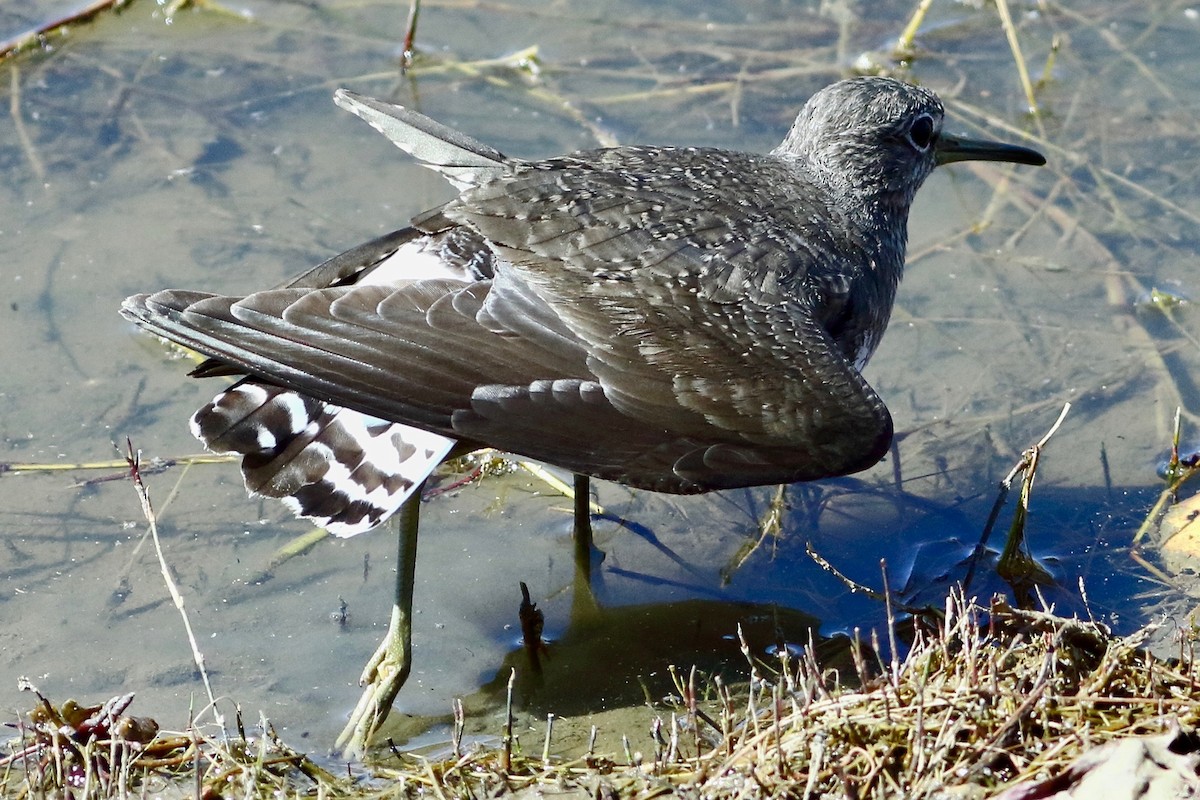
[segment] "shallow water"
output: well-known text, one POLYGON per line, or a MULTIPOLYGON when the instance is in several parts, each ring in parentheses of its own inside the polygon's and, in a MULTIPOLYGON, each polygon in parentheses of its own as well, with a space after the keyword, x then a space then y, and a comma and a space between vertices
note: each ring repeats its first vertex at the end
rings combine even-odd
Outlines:
MULTIPOLYGON (((1052 162, 1046 169, 957 166, 937 171, 920 194, 911 222, 910 264, 887 338, 865 374, 890 406, 900 432, 899 456, 858 477, 790 490, 782 536, 758 549, 725 584, 720 574, 764 516, 771 489, 675 499, 600 484, 597 497, 614 518, 597 522, 597 598, 613 615, 573 625, 568 504, 524 471, 488 479, 425 504, 416 596, 414 673, 397 707, 420 718, 444 716, 453 697, 471 695, 494 680, 517 643, 520 580, 546 613, 553 658, 530 713, 629 702, 603 686, 616 653, 629 654, 655 694, 670 660, 684 665, 732 640, 734 619, 765 618, 793 644, 805 644, 810 623, 825 635, 880 626, 884 610, 817 568, 804 552, 807 541, 844 573, 876 587, 886 558, 891 586, 916 602, 936 601, 963 571, 1003 476, 1070 401, 1074 408, 1043 454, 1032 506, 1031 545, 1062 585, 1045 593, 1062 608, 1078 609, 1081 578, 1094 615, 1128 631, 1143 620, 1147 578, 1124 551, 1154 496, 1177 404, 1195 439, 1197 319, 1190 303, 1165 312, 1136 303, 1153 287, 1196 298, 1196 14, 1184 3, 1083 4, 1016 8, 1022 48, 1037 79, 1054 36, 1060 41, 1040 128, 1028 118, 1010 53, 993 11, 938 3, 909 76, 944 93, 956 129, 1012 140, 1027 129, 1052 162)), ((17 109, 0 127, 1 312, 0 461, 51 466, 113 460, 127 435, 149 460, 197 453, 185 421, 216 386, 183 378, 187 366, 115 315, 124 295, 169 286, 240 292, 276 283, 449 197, 447 188, 329 100, 338 85, 408 104, 516 156, 544 156, 608 141, 706 144, 765 151, 778 142, 805 97, 896 37, 910 4, 880 3, 869 20, 780 3, 605 3, 424 4, 417 67, 401 78, 394 61, 406 11, 394 3, 244 4, 249 21, 198 10, 165 21, 157 4, 142 2, 73 31, 49 50, 0 66, 0 84, 17 109), (537 45, 538 69, 495 59, 537 45)), ((387 533, 325 543, 267 573, 274 551, 308 529, 276 504, 247 500, 234 465, 201 464, 149 476, 164 543, 217 693, 240 703, 251 722, 261 709, 291 743, 327 749, 357 696, 356 677, 387 623, 394 539, 387 533)), ((126 482, 76 483, 123 473, 119 467, 0 476, 0 696, 14 710, 28 707, 15 682, 24 674, 55 700, 137 691, 136 709, 176 728, 205 701, 179 617, 166 593, 133 490, 126 482)), ((20 13, 0 9, 0 36, 15 33, 65 6, 43 2, 20 13)))

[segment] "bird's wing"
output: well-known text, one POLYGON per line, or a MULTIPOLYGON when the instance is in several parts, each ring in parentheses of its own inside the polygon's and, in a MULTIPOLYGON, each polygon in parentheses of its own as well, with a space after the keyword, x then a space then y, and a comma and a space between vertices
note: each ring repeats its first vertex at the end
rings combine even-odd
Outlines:
POLYGON ((512 303, 522 309, 511 330, 502 327, 482 308, 493 290, 490 280, 471 283, 431 280, 393 285, 359 285, 319 289, 274 289, 239 298, 172 290, 126 298, 121 313, 151 331, 217 359, 242 372, 270 380, 313 397, 380 418, 408 422, 454 437, 450 415, 469 406, 475 388, 493 383, 525 384, 549 375, 579 377, 587 358, 581 345, 545 305, 512 303))
MULTIPOLYGON (((662 426, 691 441, 694 448, 679 456, 674 471, 707 486, 806 479, 849 473, 875 464, 891 442, 892 424, 887 409, 817 320, 817 308, 829 300, 818 295, 812 278, 859 269, 871 258, 818 189, 805 185, 777 159, 722 152, 627 148, 520 166, 510 177, 467 192, 437 213, 444 220, 476 229, 534 292, 544 298, 588 349, 588 370, 616 410, 647 427, 662 426), (845 234, 835 243, 831 227, 845 234)), ((503 434, 498 412, 492 437, 503 434)), ((515 423, 510 402, 505 424, 515 423)))
POLYGON ((766 302, 830 273, 851 277, 871 256, 837 202, 787 160, 772 156, 694 148, 623 147, 586 152, 541 162, 515 162, 505 177, 465 191, 457 199, 416 219, 416 225, 432 231, 455 223, 475 229, 494 247, 514 253, 519 270, 551 293, 557 280, 565 290, 591 289, 599 298, 609 288, 627 286, 634 292, 692 274, 700 279, 699 291, 713 300, 739 302, 748 295, 766 302))
POLYGON ((366 271, 378 265, 394 254, 403 246, 419 236, 420 232, 407 227, 371 240, 331 258, 283 284, 279 288, 317 289, 332 286, 357 283, 366 271))
POLYGON ((614 316, 575 314, 583 339, 528 285, 501 271, 494 282, 461 283, 428 281, 401 286, 347 286, 320 290, 286 289, 261 292, 242 299, 173 291, 128 298, 123 313, 148 329, 303 394, 382 419, 407 422, 438 433, 539 458, 570 469, 662 491, 692 491, 827 477, 866 468, 882 457, 892 434, 887 409, 811 318, 794 307, 702 302, 685 286, 660 292, 654 304, 611 309, 614 316))
POLYGON ((590 313, 580 306, 571 310, 573 326, 587 346, 587 380, 549 382, 537 392, 498 384, 473 393, 471 407, 453 415, 454 428, 460 436, 549 461, 571 469, 663 491, 703 490, 817 479, 855 472, 874 465, 886 452, 892 437, 892 420, 883 402, 842 355, 822 328, 804 310, 787 304, 719 303, 698 299, 687 284, 665 290, 653 304, 635 300, 590 313))
POLYGON ((170 291, 127 299, 123 312, 146 328, 280 385, 384 420, 403 421, 442 434, 539 458, 571 469, 663 491, 691 491, 812 479, 854 472, 872 465, 884 455, 893 431, 887 410, 817 320, 808 273, 857 268, 852 237, 835 247, 827 230, 805 220, 832 218, 815 191, 779 198, 744 184, 765 173, 767 186, 786 186, 779 163, 749 156, 701 154, 690 178, 688 156, 674 156, 662 170, 654 149, 626 149, 515 167, 503 180, 487 182, 416 222, 430 238, 462 231, 496 257, 494 279, 470 282, 429 280, 309 289, 303 285, 234 298, 170 291))
POLYGON ((499 151, 437 121, 401 106, 387 103, 339 88, 333 96, 337 105, 361 118, 399 147, 422 163, 438 172, 459 189, 475 185, 489 177, 503 173, 511 162, 499 151))
MULTIPOLYGON (((446 276, 464 280, 487 277, 491 275, 491 255, 484 242, 465 229, 454 229, 433 238, 410 226, 378 237, 331 258, 275 288, 309 290, 351 285, 366 281, 371 273, 396 257, 399 263, 389 279, 402 281, 410 271, 414 251, 428 253, 437 263, 446 276)), ((208 358, 190 373, 192 377, 215 377, 241 374, 241 370, 216 358, 208 358)))
MULTIPOLYGON (((404 244, 412 240, 418 232, 409 227, 383 235, 331 258, 288 281, 276 288, 315 289, 356 282, 369 270, 380 264, 393 254, 404 244)), ((242 370, 217 358, 210 356, 196 366, 189 375, 193 377, 211 377, 241 375, 242 370)), ((207 355, 207 351, 199 350, 207 355)))

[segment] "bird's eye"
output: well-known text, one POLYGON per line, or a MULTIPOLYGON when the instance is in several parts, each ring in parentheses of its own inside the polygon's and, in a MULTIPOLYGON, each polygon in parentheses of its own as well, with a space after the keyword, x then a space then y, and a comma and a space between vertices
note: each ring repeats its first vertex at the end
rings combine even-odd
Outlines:
POLYGON ((931 116, 923 113, 914 120, 908 131, 908 139, 918 151, 924 152, 932 145, 936 135, 936 126, 931 116))

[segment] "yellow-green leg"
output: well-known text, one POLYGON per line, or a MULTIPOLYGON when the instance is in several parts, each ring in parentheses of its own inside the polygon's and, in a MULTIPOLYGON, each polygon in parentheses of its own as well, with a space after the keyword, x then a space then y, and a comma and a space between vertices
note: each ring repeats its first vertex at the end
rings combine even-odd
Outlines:
POLYGON ((594 546, 591 519, 590 479, 587 475, 575 474, 573 482, 574 496, 573 500, 574 516, 573 537, 575 570, 572 609, 572 620, 577 621, 590 618, 598 613, 598 606, 591 584, 591 570, 594 546))
POLYGON ((360 680, 363 693, 345 728, 339 736, 335 746, 338 751, 356 758, 364 754, 372 739, 382 726, 391 710, 393 702, 410 674, 412 613, 421 493, 419 488, 406 500, 397 513, 398 537, 397 573, 393 608, 387 634, 365 667, 360 680))
POLYGON ((574 522, 573 537, 575 550, 574 555, 577 570, 582 570, 584 574, 590 574, 590 570, 593 542, 593 535, 590 518, 591 514, 590 481, 588 476, 574 473, 573 480, 574 496, 573 500, 574 510, 574 522))

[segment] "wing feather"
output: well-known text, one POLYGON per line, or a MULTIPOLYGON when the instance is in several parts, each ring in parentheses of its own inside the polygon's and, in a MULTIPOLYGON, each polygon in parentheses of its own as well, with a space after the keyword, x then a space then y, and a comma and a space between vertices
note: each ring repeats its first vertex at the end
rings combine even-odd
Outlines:
POLYGON ((872 263, 867 245, 855 239, 857 226, 793 164, 781 157, 669 148, 619 148, 539 162, 519 162, 417 113, 341 91, 336 100, 464 190, 458 198, 415 219, 413 228, 389 234, 328 261, 284 287, 239 298, 170 291, 127 299, 124 312, 140 324, 257 376, 334 406, 531 456, 578 471, 660 490, 682 492, 819 478, 862 470, 882 457, 892 438, 891 416, 817 315, 844 311, 844 288, 872 263), (382 277, 389 258, 408 253, 443 261, 453 272, 445 279, 382 277), (714 194, 732 200, 713 206, 714 194))

